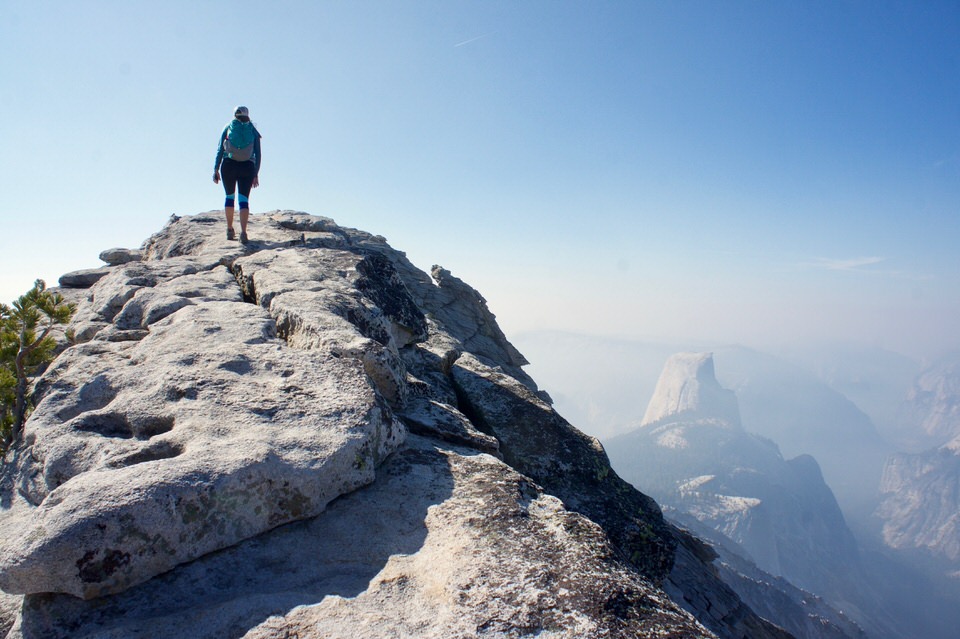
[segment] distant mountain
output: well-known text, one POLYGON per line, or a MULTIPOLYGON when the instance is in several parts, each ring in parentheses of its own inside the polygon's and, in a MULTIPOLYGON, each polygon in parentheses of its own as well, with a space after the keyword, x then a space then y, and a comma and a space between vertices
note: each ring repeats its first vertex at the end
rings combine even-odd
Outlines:
POLYGON ((716 380, 712 355, 701 353, 679 353, 669 359, 658 381, 653 397, 648 405, 642 421, 643 426, 667 423, 706 423, 725 429, 738 430, 742 428, 736 394, 722 387, 716 380))
POLYGON ((729 584, 750 607, 764 618, 773 620, 799 639, 859 639, 885 636, 884 626, 889 624, 890 619, 877 624, 871 624, 871 628, 881 627, 879 632, 869 635, 847 615, 837 609, 821 597, 799 588, 783 578, 774 576, 762 570, 746 556, 743 548, 692 515, 669 507, 663 509, 666 517, 704 540, 719 557, 714 563, 723 581, 729 584))
MULTIPOLYGON (((735 389, 741 430, 761 435, 748 445, 763 451, 763 438, 772 439, 787 458, 809 453, 815 458, 848 523, 860 538, 860 565, 864 571, 847 580, 851 588, 865 590, 861 597, 838 604, 850 617, 861 620, 868 637, 915 637, 952 639, 960 619, 960 595, 956 586, 938 581, 913 557, 895 553, 881 541, 881 522, 874 514, 880 502, 879 485, 889 447, 874 428, 872 417, 880 416, 887 427, 895 422, 892 415, 903 399, 919 366, 915 361, 879 349, 836 346, 828 348, 797 348, 777 357, 740 347, 725 347, 714 350, 715 373, 720 390, 735 389)), ((644 342, 547 331, 520 334, 513 340, 534 363, 530 370, 556 401, 556 407, 582 429, 602 439, 618 473, 643 464, 628 447, 652 398, 665 361, 679 351, 703 345, 644 342)), ((725 581, 764 616, 770 617, 765 606, 777 598, 774 590, 760 589, 762 577, 733 568, 722 553, 717 565, 725 581), (758 598, 750 598, 752 589, 763 590, 758 598)), ((781 600, 779 623, 802 637, 798 624, 787 623, 788 605, 781 600)), ((642 490, 652 492, 664 465, 658 460, 642 490)), ((666 504, 667 514, 694 531, 692 516, 677 518, 681 510, 666 504)), ((712 474, 690 468, 687 477, 712 474)), ((810 611, 817 619, 822 613, 810 611)))
POLYGON ((914 359, 876 346, 846 343, 820 343, 789 346, 777 353, 780 358, 794 363, 813 374, 818 379, 853 402, 858 408, 868 415, 879 433, 887 440, 895 442, 897 430, 897 411, 914 379, 921 369, 921 364, 914 359))
POLYGON ((857 545, 831 492, 823 480, 816 462, 808 455, 785 461, 774 442, 745 431, 740 423, 736 394, 721 387, 714 376, 712 355, 684 353, 673 356, 665 366, 640 428, 630 433, 609 439, 608 448, 613 467, 627 479, 662 503, 689 514, 739 544, 759 567, 774 575, 783 576, 799 586, 821 594, 837 592, 837 574, 856 571, 857 545))
POLYGON ((714 374, 714 360, 710 353, 680 353, 668 359, 639 429, 606 441, 611 461, 618 473, 661 503, 670 519, 708 539, 721 554, 721 577, 764 615, 801 637, 857 636, 861 626, 869 637, 911 637, 920 626, 901 622, 919 606, 914 598, 904 598, 898 590, 885 587, 881 564, 864 566, 858 545, 815 459, 807 454, 784 460, 775 442, 743 429, 736 394, 720 385, 714 374), (798 594, 797 587, 823 597, 824 603, 798 594), (823 620, 811 625, 803 621, 805 615, 823 620), (892 605, 905 605, 910 612, 894 612, 892 605))
POLYGON ((745 429, 776 441, 785 456, 790 457, 807 454, 816 458, 828 483, 848 518, 852 516, 862 523, 874 509, 879 499, 877 488, 885 459, 890 450, 878 433, 869 417, 847 398, 807 371, 780 358, 742 347, 730 347, 716 350, 717 374, 720 383, 736 392, 745 429))
MULTIPOLYGON (((646 404, 652 396, 665 361, 673 354, 690 348, 714 352, 718 382, 736 392, 743 425, 747 430, 775 440, 786 457, 813 454, 848 519, 853 518, 858 528, 873 525, 869 518, 880 499, 877 488, 886 455, 892 452, 878 433, 870 418, 846 397, 815 374, 782 358, 739 346, 656 343, 550 331, 521 333, 514 341, 534 364, 530 370, 553 398, 557 409, 585 431, 604 440, 636 429, 646 404)), ((888 410, 894 410, 909 384, 905 380, 888 410)), ((855 366, 856 370, 867 370, 880 363, 875 359, 855 366)), ((884 382, 883 388, 892 388, 900 382, 884 382)), ((904 377, 898 371, 893 378, 904 377)), ((896 358, 897 367, 904 363, 896 358)))

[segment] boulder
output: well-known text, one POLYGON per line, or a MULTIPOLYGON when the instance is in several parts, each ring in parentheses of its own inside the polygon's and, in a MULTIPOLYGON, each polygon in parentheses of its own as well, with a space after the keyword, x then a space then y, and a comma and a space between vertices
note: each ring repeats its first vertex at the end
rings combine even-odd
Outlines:
POLYGON ((102 251, 99 255, 99 259, 107 263, 108 265, 115 266, 132 262, 140 261, 143 256, 143 252, 139 250, 120 248, 113 248, 102 251))
POLYGON ((58 281, 60 286, 66 288, 88 288, 97 282, 102 278, 111 272, 111 267, 99 267, 101 268, 88 269, 73 271, 60 276, 58 281))

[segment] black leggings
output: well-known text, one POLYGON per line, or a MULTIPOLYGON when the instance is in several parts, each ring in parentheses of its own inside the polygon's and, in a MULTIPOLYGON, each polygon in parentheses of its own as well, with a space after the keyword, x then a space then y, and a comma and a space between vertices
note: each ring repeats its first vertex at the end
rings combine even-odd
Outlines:
POLYGON ((249 208, 248 203, 249 196, 255 176, 256 167, 254 161, 247 161, 239 162, 225 157, 221 164, 221 179, 226 195, 225 206, 230 207, 234 205, 233 198, 238 186, 240 197, 240 209, 249 208))

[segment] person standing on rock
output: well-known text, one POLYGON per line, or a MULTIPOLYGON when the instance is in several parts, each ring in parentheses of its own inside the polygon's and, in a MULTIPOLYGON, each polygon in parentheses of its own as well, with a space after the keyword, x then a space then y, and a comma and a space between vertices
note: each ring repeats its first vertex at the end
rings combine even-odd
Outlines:
POLYGON ((235 207, 235 192, 239 188, 240 225, 241 229, 240 240, 244 245, 248 242, 247 227, 249 216, 249 198, 250 190, 259 186, 258 176, 261 163, 261 135, 250 120, 248 107, 238 106, 235 111, 233 120, 226 126, 220 136, 213 177, 214 184, 222 181, 226 196, 224 209, 227 226, 227 239, 232 240, 236 237, 233 226, 235 207))

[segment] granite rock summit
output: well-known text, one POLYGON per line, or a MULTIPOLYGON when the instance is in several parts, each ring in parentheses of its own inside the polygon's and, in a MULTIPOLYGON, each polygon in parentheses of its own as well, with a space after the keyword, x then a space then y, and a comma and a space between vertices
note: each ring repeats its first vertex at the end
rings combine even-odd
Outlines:
POLYGON ((66 274, 60 290, 79 304, 72 326, 76 337, 34 384, 35 409, 0 475, 0 590, 0 629, 10 639, 60 638, 501 637, 789 637, 787 633, 759 617, 718 579, 710 548, 665 521, 656 503, 616 476, 599 441, 580 433, 555 412, 548 397, 522 369, 527 362, 504 336, 481 294, 440 266, 423 273, 382 238, 303 213, 278 211, 252 217, 250 245, 227 241, 217 212, 174 218, 138 250, 111 249, 102 256, 107 266, 66 274))

